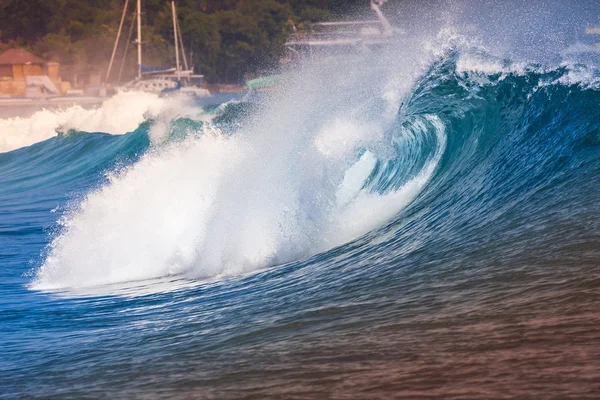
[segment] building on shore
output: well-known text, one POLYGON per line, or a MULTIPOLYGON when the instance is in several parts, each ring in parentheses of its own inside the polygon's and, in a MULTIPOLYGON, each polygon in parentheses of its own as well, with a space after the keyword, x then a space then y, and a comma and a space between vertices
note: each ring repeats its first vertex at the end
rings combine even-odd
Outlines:
POLYGON ((23 49, 9 49, 0 55, 0 97, 44 97, 49 94, 52 95, 60 95, 64 94, 71 89, 70 83, 62 80, 59 74, 59 64, 55 62, 48 62, 34 55, 23 49))

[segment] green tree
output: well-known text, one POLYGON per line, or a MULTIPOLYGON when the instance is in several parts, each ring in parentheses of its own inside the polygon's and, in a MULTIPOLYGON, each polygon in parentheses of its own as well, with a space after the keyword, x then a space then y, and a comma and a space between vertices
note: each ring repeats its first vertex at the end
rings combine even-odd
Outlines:
POLYGON ((217 81, 219 77, 218 71, 216 67, 218 57, 221 51, 221 35, 219 29, 217 18, 190 8, 183 8, 179 14, 181 18, 180 24, 183 38, 186 48, 192 55, 191 63, 196 67, 196 70, 204 74, 206 79, 211 82, 217 81))
MULTIPOLYGON (((369 7, 365 0, 178 0, 178 16, 187 55, 192 54, 191 63, 212 82, 237 82, 242 80, 245 73, 258 71, 276 66, 284 51, 284 43, 291 31, 291 22, 301 29, 302 23, 329 19, 344 9, 361 6, 369 7)), ((57 61, 64 65, 63 71, 68 68, 80 75, 91 70, 106 70, 116 36, 124 0, 0 0, 0 50, 12 47, 25 47, 44 58, 57 61)), ((171 66, 174 61, 172 18, 169 2, 165 0, 143 0, 143 36, 144 46, 143 61, 145 65, 162 66, 171 66)), ((129 54, 125 55, 127 78, 134 77, 136 70, 136 60, 134 46, 130 46, 129 54)), ((121 62, 123 46, 132 21, 135 2, 130 0, 130 6, 119 53, 117 57, 117 64, 121 62)))

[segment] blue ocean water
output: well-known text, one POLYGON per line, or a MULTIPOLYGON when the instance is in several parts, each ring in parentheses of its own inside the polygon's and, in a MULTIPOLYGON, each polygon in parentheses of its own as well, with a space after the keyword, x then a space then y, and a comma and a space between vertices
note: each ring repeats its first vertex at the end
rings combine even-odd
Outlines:
POLYGON ((391 79, 390 64, 377 69, 357 62, 340 80, 335 68, 312 67, 282 85, 290 86, 257 100, 241 99, 210 108, 178 103, 145 115, 135 129, 122 135, 73 129, 62 123, 57 136, 0 154, 0 398, 29 398, 596 398, 600 390, 600 218, 600 71, 593 66, 574 63, 553 68, 449 51, 429 62, 418 74, 391 79))

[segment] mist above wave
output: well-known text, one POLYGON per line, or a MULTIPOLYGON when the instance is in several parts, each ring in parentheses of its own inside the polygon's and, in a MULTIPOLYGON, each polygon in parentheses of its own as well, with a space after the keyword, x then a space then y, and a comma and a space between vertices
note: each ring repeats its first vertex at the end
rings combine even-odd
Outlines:
POLYGON ((47 256, 32 285, 36 289, 89 286, 182 274, 194 277, 236 274, 300 259, 341 244, 369 231, 394 215, 416 195, 430 177, 443 152, 445 140, 443 125, 433 115, 406 129, 414 129, 408 141, 418 139, 411 145, 419 147, 418 135, 432 135, 437 144, 435 148, 414 152, 428 161, 423 169, 406 178, 409 182, 381 193, 369 187, 368 179, 379 160, 398 157, 389 139, 390 135, 400 137, 404 134, 397 124, 398 110, 403 93, 407 93, 417 71, 393 68, 390 63, 379 63, 374 68, 368 57, 351 58, 351 73, 341 74, 335 62, 314 65, 288 75, 282 89, 267 99, 237 133, 230 134, 208 124, 185 140, 169 141, 160 122, 149 128, 149 135, 160 139, 134 166, 111 173, 107 184, 89 193, 81 203, 73 205, 61 219, 61 231, 50 244, 47 256))

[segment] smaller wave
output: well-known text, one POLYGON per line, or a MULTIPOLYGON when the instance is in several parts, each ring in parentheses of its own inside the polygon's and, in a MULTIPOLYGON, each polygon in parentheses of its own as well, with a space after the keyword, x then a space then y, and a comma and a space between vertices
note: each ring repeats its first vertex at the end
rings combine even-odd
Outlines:
POLYGON ((74 106, 64 109, 52 110, 44 109, 27 118, 20 117, 0 119, 0 152, 7 152, 55 137, 58 133, 71 131, 98 132, 113 134, 123 134, 134 131, 144 120, 164 114, 186 116, 191 116, 198 113, 198 108, 193 106, 188 98, 180 97, 161 98, 155 94, 140 92, 122 92, 103 102, 101 106, 91 109, 86 109, 80 106, 74 106))

